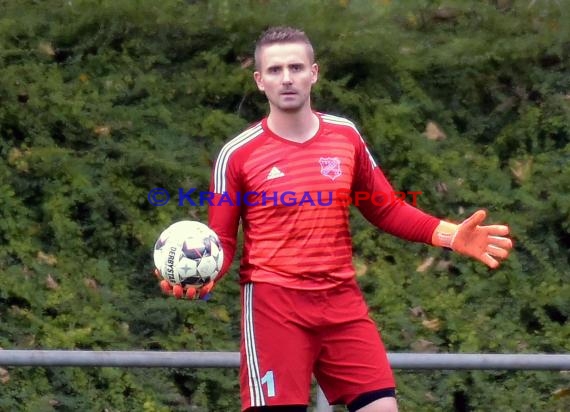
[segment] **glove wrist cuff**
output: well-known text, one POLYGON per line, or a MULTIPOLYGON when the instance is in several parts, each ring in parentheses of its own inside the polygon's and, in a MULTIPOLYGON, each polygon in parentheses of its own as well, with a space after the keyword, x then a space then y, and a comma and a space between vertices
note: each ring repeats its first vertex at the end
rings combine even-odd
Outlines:
POLYGON ((459 225, 448 222, 441 220, 439 224, 434 231, 432 235, 432 245, 452 249, 453 243, 458 230, 459 225))

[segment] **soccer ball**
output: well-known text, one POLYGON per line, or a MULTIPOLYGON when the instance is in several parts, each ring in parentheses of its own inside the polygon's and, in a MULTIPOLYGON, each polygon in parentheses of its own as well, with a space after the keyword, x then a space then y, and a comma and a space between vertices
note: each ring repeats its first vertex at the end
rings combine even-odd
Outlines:
POLYGON ((179 221, 166 228, 160 235, 155 243, 153 257, 155 266, 163 277, 172 285, 192 286, 198 287, 216 279, 222 266, 223 260, 223 251, 220 245, 219 239, 215 232, 206 225, 196 221, 179 221))

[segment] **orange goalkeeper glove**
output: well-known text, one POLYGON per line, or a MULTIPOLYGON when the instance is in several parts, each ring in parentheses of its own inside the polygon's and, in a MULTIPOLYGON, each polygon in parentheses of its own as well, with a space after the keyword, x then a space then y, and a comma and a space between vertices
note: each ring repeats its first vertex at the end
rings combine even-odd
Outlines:
POLYGON ((493 269, 498 267, 500 263, 499 261, 507 258, 513 246, 512 240, 506 236, 510 233, 507 225, 491 225, 481 226, 487 215, 484 210, 478 210, 471 216, 458 225, 442 220, 432 235, 432 244, 436 246, 447 247, 461 254, 475 258, 493 269))
POLYGON ((154 274, 160 281, 159 285, 163 293, 170 296, 173 296, 177 299, 186 299, 193 300, 197 299, 202 300, 208 300, 210 297, 210 293, 214 286, 214 282, 211 281, 199 287, 189 286, 183 286, 179 284, 171 285, 167 280, 163 278, 158 269, 154 269, 154 274))

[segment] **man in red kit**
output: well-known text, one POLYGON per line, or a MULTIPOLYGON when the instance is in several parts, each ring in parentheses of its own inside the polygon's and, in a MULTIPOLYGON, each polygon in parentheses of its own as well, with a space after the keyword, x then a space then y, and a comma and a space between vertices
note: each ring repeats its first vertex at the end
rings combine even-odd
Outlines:
MULTIPOLYGON (((310 396, 311 379, 313 374, 330 403, 347 405, 349 411, 370 412, 397 412, 395 382, 380 335, 357 284, 353 265, 348 202, 328 201, 339 193, 394 193, 393 189, 372 157, 354 124, 343 118, 313 111, 309 93, 319 77, 311 42, 301 30, 279 26, 264 32, 256 45, 254 78, 259 90, 266 94, 269 104, 269 115, 227 143, 220 152, 213 171, 210 191, 214 193, 209 212, 209 226, 219 235, 225 255, 222 274, 228 270, 235 253, 238 228, 241 219, 244 235, 244 247, 240 270, 242 315, 241 363, 240 376, 242 411, 306 411, 310 396)), ((487 214, 482 209, 459 225, 440 220, 402 201, 377 202, 362 196, 357 207, 369 221, 383 231, 407 240, 451 249, 495 268, 507 257, 512 246, 507 227, 502 225, 481 226, 487 214)), ((185 297, 203 296, 214 286, 210 284, 198 291, 191 289, 185 291, 185 297)))

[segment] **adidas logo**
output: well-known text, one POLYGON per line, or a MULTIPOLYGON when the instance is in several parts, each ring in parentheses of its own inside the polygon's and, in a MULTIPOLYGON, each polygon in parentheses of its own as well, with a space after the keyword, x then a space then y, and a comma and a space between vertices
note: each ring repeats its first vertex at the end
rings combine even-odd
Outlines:
POLYGON ((285 176, 285 174, 276 167, 274 166, 270 171, 268 174, 266 179, 269 180, 270 180, 285 176))

